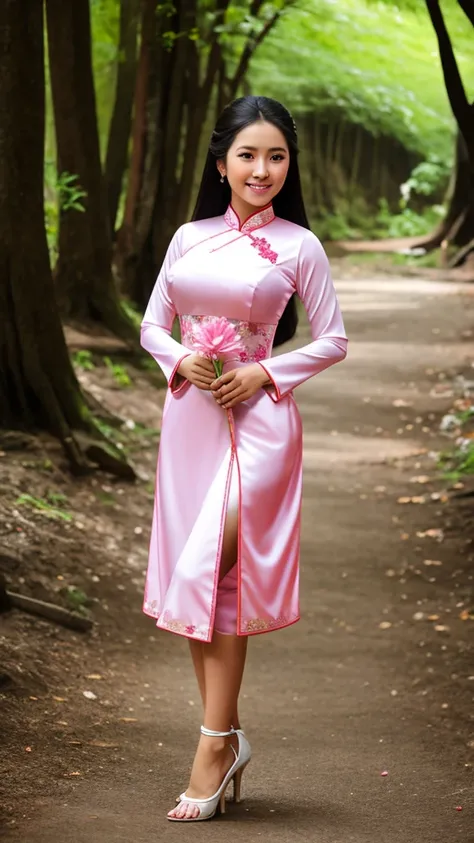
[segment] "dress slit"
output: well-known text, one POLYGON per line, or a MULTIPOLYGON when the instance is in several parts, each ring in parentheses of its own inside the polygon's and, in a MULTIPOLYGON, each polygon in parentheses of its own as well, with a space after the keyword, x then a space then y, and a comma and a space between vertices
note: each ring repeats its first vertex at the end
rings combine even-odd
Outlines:
MULTIPOLYGON (((238 467, 238 459, 233 451, 232 458, 232 463, 229 470, 230 475, 229 492, 223 508, 223 522, 224 526, 222 532, 220 551, 218 558, 218 580, 213 628, 217 632, 224 634, 237 634, 238 622, 239 560, 240 532, 240 500, 241 494, 238 467), (226 527, 229 515, 236 516, 235 555, 235 562, 221 578, 222 557, 226 527)), ((234 544, 234 534, 230 539, 234 544)), ((232 534, 234 529, 234 524, 232 524, 232 534)))

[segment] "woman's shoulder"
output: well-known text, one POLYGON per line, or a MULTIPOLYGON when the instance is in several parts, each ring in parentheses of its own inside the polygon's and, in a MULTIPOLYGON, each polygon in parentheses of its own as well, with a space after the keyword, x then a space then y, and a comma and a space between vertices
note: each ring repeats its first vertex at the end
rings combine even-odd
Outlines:
POLYGON ((179 227, 174 236, 179 243, 182 251, 187 251, 188 248, 198 241, 203 239, 219 230, 223 222, 223 215, 199 220, 187 222, 179 227))

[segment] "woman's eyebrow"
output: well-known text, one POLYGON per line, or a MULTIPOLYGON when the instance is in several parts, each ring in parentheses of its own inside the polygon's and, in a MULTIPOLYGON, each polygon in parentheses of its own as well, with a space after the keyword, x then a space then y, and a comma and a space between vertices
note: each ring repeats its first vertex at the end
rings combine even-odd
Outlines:
MULTIPOLYGON (((280 147, 273 147, 275 148, 270 148, 266 151, 271 152, 282 152, 286 153, 288 151, 284 148, 280 147)), ((240 150, 258 151, 258 147, 248 146, 244 145, 246 146, 243 146, 239 147, 237 151, 240 150)))

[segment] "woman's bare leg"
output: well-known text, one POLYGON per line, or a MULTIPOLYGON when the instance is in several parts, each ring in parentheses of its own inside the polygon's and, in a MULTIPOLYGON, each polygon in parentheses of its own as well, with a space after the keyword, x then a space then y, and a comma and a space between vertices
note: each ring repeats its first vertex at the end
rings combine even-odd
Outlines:
MULTIPOLYGON (((243 637, 214 633, 212 642, 203 646, 203 658, 206 692, 206 700, 204 722, 207 728, 218 731, 229 731, 235 712, 244 669, 247 647, 247 637, 243 637)), ((235 759, 234 753, 230 750, 230 738, 213 738, 201 735, 194 761, 189 785, 185 793, 191 798, 207 798, 215 793, 235 759)), ((199 809, 183 800, 169 815, 190 818, 199 814, 199 809)))
MULTIPOLYGON (((217 731, 229 731, 231 726, 238 727, 237 705, 245 663, 247 648, 247 637, 214 632, 212 642, 201 644, 202 650, 201 655, 197 648, 191 647, 194 664, 204 706, 204 725, 208 728, 217 731)), ((186 791, 189 798, 207 798, 215 793, 235 758, 230 746, 236 739, 201 736, 194 761, 189 785, 186 791)), ((237 512, 228 512, 223 539, 220 573, 220 580, 224 577, 237 561, 237 512)), ((199 815, 199 809, 183 800, 178 806, 168 814, 173 817, 191 818, 199 815)))
POLYGON ((203 650, 204 644, 200 641, 189 639, 189 645, 193 664, 204 711, 205 707, 206 693, 203 660, 203 650))
MULTIPOLYGON (((237 542, 238 514, 235 509, 227 514, 223 540, 221 563, 219 575, 219 580, 223 579, 237 561, 237 542)), ((206 690, 203 660, 204 656, 204 650, 208 645, 202 642, 190 639, 189 644, 195 673, 204 710, 206 705, 206 690)), ((232 718, 231 723, 234 728, 240 728, 240 722, 236 703, 232 718)))
MULTIPOLYGON (((190 639, 189 644, 195 673, 198 685, 204 713, 206 706, 206 693, 204 669, 203 658, 204 658, 203 651, 207 645, 202 642, 190 639)), ((240 728, 240 721, 237 703, 236 704, 231 721, 232 726, 236 729, 240 728)))

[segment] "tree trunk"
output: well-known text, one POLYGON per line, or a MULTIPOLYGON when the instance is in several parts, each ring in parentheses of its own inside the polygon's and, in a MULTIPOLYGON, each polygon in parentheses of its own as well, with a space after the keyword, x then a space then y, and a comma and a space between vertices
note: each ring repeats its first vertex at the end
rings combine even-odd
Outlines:
POLYGON ((149 0, 143 14, 153 14, 155 25, 144 28, 136 91, 134 127, 134 143, 124 223, 118 239, 117 264, 126 294, 143 308, 147 303, 160 265, 172 234, 181 223, 188 208, 201 132, 206 118, 216 68, 216 44, 212 43, 203 80, 199 80, 199 59, 195 42, 184 35, 196 26, 198 13, 196 0, 179 0, 172 21, 154 13, 156 0, 149 0), (163 44, 164 27, 168 31, 181 33, 169 50, 163 44))
POLYGON ((84 406, 78 384, 69 359, 55 299, 55 291, 50 268, 44 221, 43 186, 44 144, 44 85, 43 12, 41 0, 3 0, 0 9, 0 421, 1 427, 46 428, 59 437, 76 466, 83 466, 84 462, 71 434, 71 427, 84 427, 84 406))
POLYGON ((458 132, 456 142, 456 148, 455 161, 447 196, 448 209, 445 217, 434 232, 422 240, 417 245, 430 251, 439 247, 443 241, 462 247, 466 246, 474 237, 474 176, 468 156, 465 142, 462 135, 458 132))
MULTIPOLYGON (((280 17, 281 7, 269 18, 260 17, 255 31, 250 34, 237 61, 233 74, 228 74, 215 25, 224 23, 229 0, 215 0, 212 10, 214 24, 210 27, 207 18, 197 0, 175 0, 173 20, 163 18, 168 34, 171 30, 176 36, 168 53, 163 46, 163 32, 159 32, 152 50, 154 64, 161 67, 153 80, 153 65, 139 71, 140 89, 138 85, 135 106, 135 133, 139 124, 144 147, 133 153, 124 225, 118 241, 117 263, 127 294, 141 306, 145 306, 170 239, 177 227, 184 222, 189 208, 200 143, 214 89, 219 107, 232 98, 243 81, 252 55, 280 17), (196 43, 190 35, 197 29, 207 46, 206 54, 199 54, 196 43), (151 181, 147 174, 147 161, 153 163, 151 181), (146 108, 137 98, 145 90, 146 108)), ((256 19, 264 5, 264 0, 249 0, 249 15, 256 19)), ((154 6, 154 0, 146 0, 154 6)))
POLYGON ((137 65, 137 41, 140 0, 121 0, 120 17, 120 30, 118 50, 118 65, 114 108, 111 119, 106 157, 105 172, 110 231, 114 231, 124 175, 127 163, 137 65))
MULTIPOLYGON (((456 174, 450 205, 446 219, 440 228, 425 242, 432 248, 439 244, 435 241, 448 240, 462 247, 458 257, 453 257, 452 265, 457 265, 465 260, 474 248, 474 103, 468 100, 443 14, 438 0, 425 0, 428 12, 437 38, 446 91, 457 125, 459 134, 457 143, 456 174), (464 171, 464 186, 457 174, 458 169, 464 171), (471 247, 465 248, 468 243, 471 247)), ((472 24, 474 25, 474 3, 470 0, 459 0, 459 4, 472 24)))
POLYGON ((138 339, 136 329, 122 310, 111 271, 112 249, 104 179, 101 167, 95 96, 92 71, 89 0, 46 0, 50 65, 58 156, 58 172, 75 175, 79 186, 86 192, 83 211, 66 207, 63 201, 60 215, 59 258, 55 272, 60 304, 64 315, 84 321, 99 321, 121 338, 134 342, 138 339))

